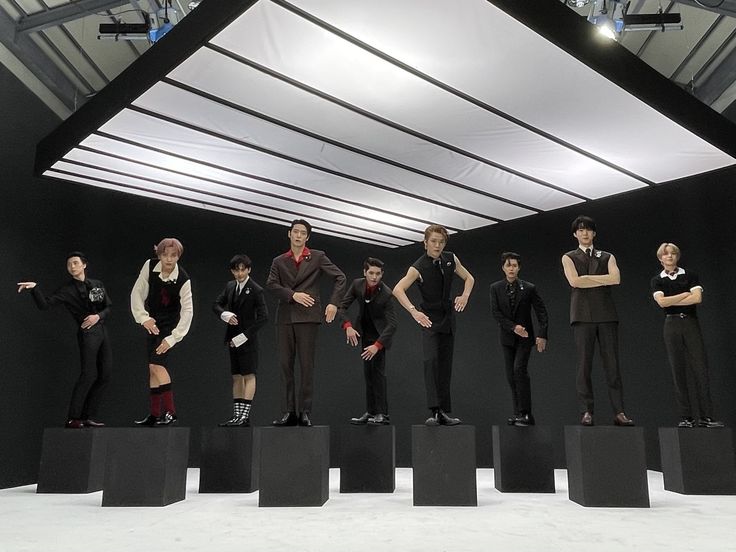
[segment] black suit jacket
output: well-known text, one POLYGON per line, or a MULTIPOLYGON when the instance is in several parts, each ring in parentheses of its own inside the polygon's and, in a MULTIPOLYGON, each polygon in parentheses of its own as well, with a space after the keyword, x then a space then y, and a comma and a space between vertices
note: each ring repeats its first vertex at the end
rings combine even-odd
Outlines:
POLYGON ((303 259, 297 267, 292 257, 288 253, 280 255, 273 260, 265 287, 279 299, 276 318, 276 324, 311 323, 321 323, 324 316, 324 309, 321 304, 319 279, 323 274, 333 279, 333 287, 329 303, 338 306, 344 294, 346 277, 343 272, 327 257, 323 251, 311 249, 309 256, 303 259), (315 299, 315 304, 311 307, 305 307, 293 301, 292 297, 295 292, 305 292, 315 299))
POLYGON ((349 320, 356 331, 363 336, 361 324, 365 312, 367 312, 379 334, 378 340, 385 349, 390 348, 394 334, 397 328, 397 319, 394 307, 392 289, 380 281, 377 291, 370 302, 366 303, 365 299, 366 283, 366 278, 358 278, 353 281, 339 305, 338 315, 342 325, 349 320), (348 316, 347 310, 354 301, 358 301, 359 309, 358 316, 352 321, 348 316))
POLYGON ((217 298, 213 306, 214 312, 219 316, 226 311, 234 313, 238 320, 238 325, 227 324, 224 342, 228 343, 237 335, 242 333, 249 339, 240 348, 244 350, 258 348, 257 332, 268 321, 268 312, 264 296, 263 288, 250 278, 246 283, 239 297, 236 295, 237 284, 235 280, 228 282, 223 290, 217 298))
POLYGON ((541 338, 547 339, 548 319, 547 311, 543 301, 536 289, 535 284, 519 279, 519 291, 515 306, 512 312, 506 289, 506 278, 492 284, 490 289, 491 303, 491 308, 493 316, 498 322, 501 329, 500 338, 502 345, 514 345, 520 340, 529 340, 529 343, 534 343, 535 333, 532 318, 532 307, 534 310, 539 326, 538 333, 541 338), (514 328, 517 324, 525 327, 529 335, 526 339, 514 333, 514 328))

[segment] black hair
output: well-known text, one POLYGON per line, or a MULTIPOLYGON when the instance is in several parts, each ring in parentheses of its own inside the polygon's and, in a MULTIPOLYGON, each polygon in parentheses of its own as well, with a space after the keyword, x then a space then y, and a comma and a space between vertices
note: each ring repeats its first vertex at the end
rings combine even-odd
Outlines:
POLYGON ((293 219, 295 220, 291 221, 290 228, 290 232, 294 227, 297 224, 305 226, 305 227, 307 231, 307 237, 310 237, 312 232, 312 227, 310 223, 303 219, 293 219))
POLYGON ((369 257, 364 260, 363 267, 363 271, 368 270, 371 266, 380 268, 383 272, 384 265, 383 261, 373 257, 369 257))
POLYGON ((243 254, 238 254, 233 256, 229 263, 230 270, 236 270, 241 264, 245 266, 245 268, 251 268, 252 264, 251 260, 247 255, 243 254))
POLYGON ((501 255, 502 265, 506 264, 507 260, 516 260, 518 265, 521 265, 521 257, 522 256, 517 253, 513 252, 510 252, 506 251, 508 252, 503 252, 501 255))
POLYGON ((70 251, 66 256, 65 260, 67 260, 70 258, 75 257, 79 257, 83 264, 87 264, 88 260, 86 255, 80 251, 70 251))
POLYGON ((582 215, 578 215, 572 223, 572 231, 573 235, 578 229, 587 229, 596 232, 596 225, 594 219, 588 216, 582 215))

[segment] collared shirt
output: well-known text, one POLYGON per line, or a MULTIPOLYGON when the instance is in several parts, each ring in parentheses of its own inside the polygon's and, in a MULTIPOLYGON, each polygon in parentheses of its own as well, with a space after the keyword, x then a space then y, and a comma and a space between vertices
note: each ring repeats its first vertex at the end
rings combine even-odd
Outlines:
POLYGON ((301 264, 302 261, 311 256, 311 252, 309 248, 305 246, 299 258, 295 258, 292 250, 291 249, 284 254, 288 257, 291 257, 294 261, 297 267, 301 264))
MULTIPOLYGON (((235 292, 237 298, 240 295, 243 289, 244 289, 250 278, 248 275, 245 280, 241 283, 236 281, 235 292)), ((227 323, 232 316, 234 316, 233 312, 225 310, 221 313, 220 317, 223 321, 227 323)))
MULTIPOLYGON (((663 270, 651 280, 650 286, 653 298, 660 294, 666 297, 677 295, 686 292, 691 292, 697 289, 704 290, 700 284, 698 275, 691 271, 678 267, 674 274, 668 274, 666 270, 663 270)), ((685 314, 689 316, 696 317, 697 313, 696 305, 688 305, 680 306, 674 305, 663 309, 666 314, 685 314)))

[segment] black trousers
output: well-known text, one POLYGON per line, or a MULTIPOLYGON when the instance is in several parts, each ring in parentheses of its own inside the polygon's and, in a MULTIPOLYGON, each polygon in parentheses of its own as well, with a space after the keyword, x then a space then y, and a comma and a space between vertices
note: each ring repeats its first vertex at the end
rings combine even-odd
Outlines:
MULTIPOLYGON (((388 414, 387 393, 387 381, 385 373, 385 359, 386 353, 385 349, 381 349, 372 359, 363 361, 364 376, 366 387, 366 411, 372 414, 388 414)), ((362 347, 366 347, 375 343, 376 339, 367 338, 362 340, 362 347)))
POLYGON ((295 387, 295 362, 298 355, 300 371, 299 405, 301 411, 311 412, 313 393, 314 363, 317 333, 319 328, 319 323, 299 323, 295 324, 282 324, 277 326, 277 330, 279 349, 279 361, 283 393, 282 398, 282 412, 296 412, 295 387))
POLYGON ((514 409, 514 414, 527 414, 531 413, 531 398, 530 379, 528 373, 528 363, 532 347, 532 340, 527 338, 523 340, 518 340, 516 344, 512 345, 502 345, 504 357, 507 380, 511 390, 514 409))
POLYGON ((590 323, 577 322, 572 325, 574 334, 577 358, 577 375, 576 386, 580 411, 594 413, 594 401, 591 375, 596 342, 598 343, 608 389, 609 398, 614 414, 624 411, 622 387, 619 364, 618 341, 618 322, 590 323))
POLYGON ((103 324, 98 323, 87 330, 79 330, 77 336, 80 353, 81 369, 79 377, 73 389, 69 410, 69 419, 79 419, 84 420, 97 417, 102 396, 111 378, 112 366, 112 354, 109 340, 106 329, 103 324))
POLYGON ((429 409, 439 408, 447 412, 451 412, 451 378, 454 347, 454 335, 450 333, 439 333, 426 329, 422 329, 422 336, 425 384, 426 388, 427 405, 429 409))
POLYGON ((665 320, 663 334, 668 357, 672 372, 674 382, 676 398, 680 416, 687 417, 693 415, 690 398, 688 383, 688 372, 695 386, 695 390, 698 402, 699 417, 712 417, 712 405, 709 386, 709 376, 705 350, 700 327, 697 318, 691 317, 667 316, 665 320))

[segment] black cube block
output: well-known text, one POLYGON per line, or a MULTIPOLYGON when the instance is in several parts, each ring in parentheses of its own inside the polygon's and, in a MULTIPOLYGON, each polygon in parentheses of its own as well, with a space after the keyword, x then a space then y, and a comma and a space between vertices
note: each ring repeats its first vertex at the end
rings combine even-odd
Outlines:
POLYGON ((395 489, 395 427, 388 425, 350 425, 344 428, 341 434, 340 453, 340 493, 392 493, 395 489))
POLYGON ((418 506, 477 506, 475 427, 470 425, 429 427, 422 425, 412 425, 413 505, 418 506))
POLYGON ((329 426, 315 426, 311 427, 260 427, 259 506, 263 507, 284 506, 321 506, 329 499, 329 426))
POLYGON ((199 493, 250 493, 258 489, 258 449, 260 433, 255 428, 245 427, 218 427, 214 428, 203 428, 201 446, 199 493))
POLYGON ((706 428, 659 428, 661 459, 665 490, 684 494, 721 495, 736 495, 736 468, 734 453, 732 429, 726 428, 710 429, 706 428))
POLYGON ((104 480, 106 444, 106 429, 97 428, 87 429, 45 428, 43 436, 42 451, 37 489, 37 493, 89 493, 102 490, 104 480))
POLYGON ((190 432, 188 428, 168 427, 116 428, 108 429, 108 444, 102 506, 164 506, 185 499, 190 432))
POLYGON ((501 492, 554 493, 555 489, 552 438, 551 428, 544 426, 517 427, 513 426, 492 426, 492 433, 495 488, 501 492))
POLYGON ((597 427, 565 426, 565 446, 567 461, 569 499, 587 507, 650 507, 649 499, 645 453, 644 430, 640 427, 595 426, 597 427))

